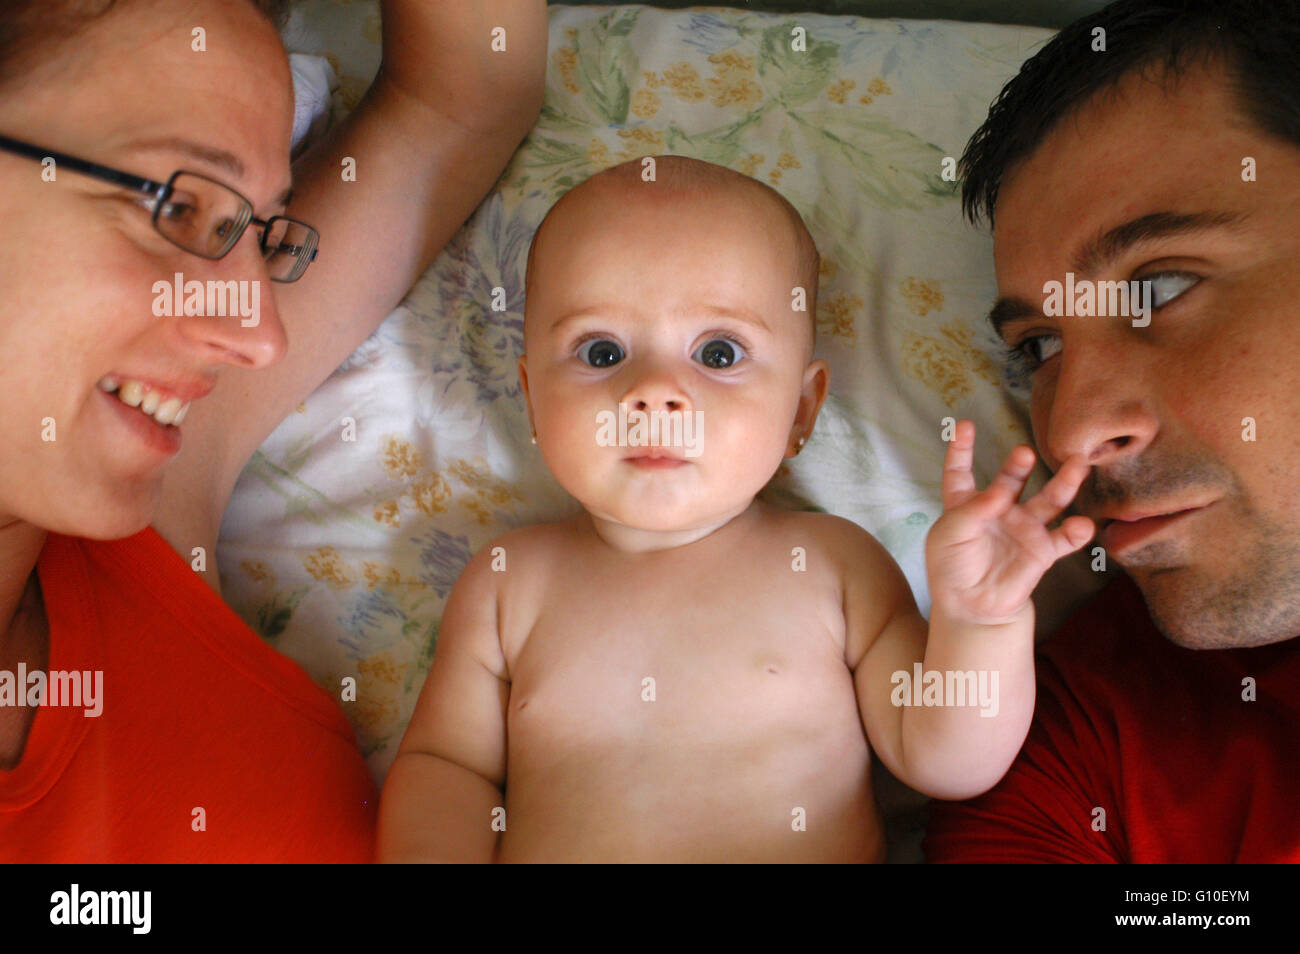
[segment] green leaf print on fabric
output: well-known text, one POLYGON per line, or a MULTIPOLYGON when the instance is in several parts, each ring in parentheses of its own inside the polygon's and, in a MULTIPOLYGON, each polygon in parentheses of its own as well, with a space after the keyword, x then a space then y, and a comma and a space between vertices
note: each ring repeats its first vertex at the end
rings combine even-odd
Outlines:
POLYGON ((806 46, 806 50, 793 49, 797 38, 793 31, 799 26, 791 20, 785 24, 769 28, 762 32, 759 47, 759 75, 763 79, 766 92, 788 108, 804 105, 823 93, 831 78, 835 67, 839 62, 839 45, 829 42, 815 39, 805 33, 800 44, 806 46))
POLYGON ((640 15, 640 10, 633 9, 600 17, 589 26, 576 32, 575 43, 578 55, 578 68, 575 75, 582 97, 604 124, 622 125, 627 122, 630 102, 629 79, 639 75, 638 58, 627 38, 640 15))

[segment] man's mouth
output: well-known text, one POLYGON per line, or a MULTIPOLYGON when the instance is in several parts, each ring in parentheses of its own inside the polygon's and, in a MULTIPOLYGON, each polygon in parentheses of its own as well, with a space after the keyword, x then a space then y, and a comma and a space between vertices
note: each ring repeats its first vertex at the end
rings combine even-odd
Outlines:
POLYGON ((1118 557, 1122 553, 1138 549, 1158 534, 1181 525, 1190 516, 1208 508, 1210 504, 1173 509, 1169 508, 1128 508, 1097 516, 1097 520, 1100 526, 1099 541, 1106 551, 1118 557))

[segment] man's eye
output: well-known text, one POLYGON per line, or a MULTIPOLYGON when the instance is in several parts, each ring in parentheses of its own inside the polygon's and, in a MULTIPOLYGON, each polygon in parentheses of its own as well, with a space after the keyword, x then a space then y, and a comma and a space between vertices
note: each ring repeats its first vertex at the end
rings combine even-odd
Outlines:
POLYGON ((1061 351, 1062 343, 1059 335, 1046 334, 1033 336, 1020 343, 1019 348, 1039 366, 1061 351))
POLYGON ((710 369, 725 369, 733 366, 745 357, 745 353, 737 343, 725 338, 717 338, 709 340, 698 349, 692 357, 710 369))
POLYGON ((1138 280, 1150 286, 1147 295, 1153 309, 1159 309, 1199 282, 1200 278, 1192 273, 1173 271, 1150 275, 1138 280))
POLYGON ((594 339, 584 343, 578 348, 578 358, 592 367, 601 368, 611 367, 621 361, 625 356, 623 351, 619 345, 607 339, 594 339))
POLYGON ((1028 386, 1030 377, 1041 365, 1061 351, 1062 347, 1060 336, 1053 334, 1040 334, 1028 336, 1015 345, 1005 349, 1004 354, 1008 375, 1016 386, 1028 386))

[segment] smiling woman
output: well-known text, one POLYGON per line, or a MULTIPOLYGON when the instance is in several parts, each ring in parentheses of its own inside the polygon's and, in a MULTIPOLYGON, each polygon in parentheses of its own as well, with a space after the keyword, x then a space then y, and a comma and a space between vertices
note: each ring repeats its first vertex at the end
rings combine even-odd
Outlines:
POLYGON ((337 699, 264 644, 220 599, 215 571, 216 531, 238 472, 264 437, 380 323, 485 194, 538 114, 545 60, 544 0, 489 0, 471 5, 386 0, 384 65, 361 107, 290 170, 293 107, 288 62, 275 27, 287 4, 265 0, 169 2, 159 0, 6 3, 0 13, 0 283, 0 387, 0 673, 80 672, 102 681, 102 713, 93 720, 68 707, 0 704, 0 861, 369 860, 377 795, 337 699), (510 54, 491 52, 491 27, 511 31, 510 54), (362 174, 345 183, 337 171, 342 156, 353 158, 362 174), (160 285, 178 292, 159 314, 160 285), (312 267, 319 240, 328 268, 312 267))

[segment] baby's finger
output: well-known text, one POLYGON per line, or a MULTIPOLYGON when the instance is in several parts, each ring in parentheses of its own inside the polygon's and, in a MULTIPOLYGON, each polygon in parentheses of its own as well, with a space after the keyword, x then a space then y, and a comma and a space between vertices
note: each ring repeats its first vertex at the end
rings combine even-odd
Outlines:
POLYGON ((1046 525, 1055 520, 1073 500, 1091 469, 1082 455, 1075 455, 1067 460, 1042 489, 1024 504, 1025 511, 1031 518, 1046 525))
POLYGON ((981 509, 995 515, 1004 513, 1016 503, 1036 462, 1036 457, 1032 449, 1025 445, 1018 445, 1009 453, 1001 468, 981 497, 981 509))
POLYGON ((941 483, 941 499, 945 510, 959 505, 975 494, 976 486, 972 470, 975 429, 973 422, 963 420, 956 423, 953 438, 947 449, 941 483))
POLYGON ((1058 527, 1048 533, 1055 553, 1054 560, 1058 560, 1079 549, 1094 537, 1095 526, 1092 520, 1086 517, 1076 515, 1068 518, 1058 527))

